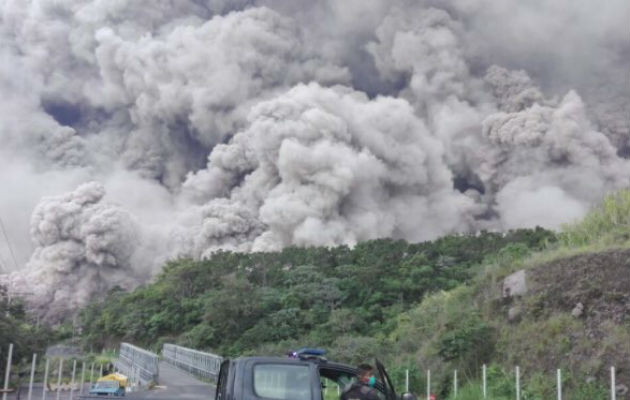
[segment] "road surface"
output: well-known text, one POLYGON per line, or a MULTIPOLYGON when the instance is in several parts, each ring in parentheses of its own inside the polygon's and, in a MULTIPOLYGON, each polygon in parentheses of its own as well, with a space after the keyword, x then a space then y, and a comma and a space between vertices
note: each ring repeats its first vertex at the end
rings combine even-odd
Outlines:
MULTIPOLYGON (((215 386, 204 382, 200 381, 192 375, 180 370, 168 363, 161 361, 159 365, 159 385, 154 389, 131 393, 127 393, 124 399, 131 400, 154 400, 214 400, 215 386)), ((32 400, 42 400, 42 383, 34 383, 32 400)), ((19 394, 19 400, 27 400, 28 385, 23 385, 19 394)), ((59 394, 59 400, 70 400, 70 391, 65 391, 61 390, 59 394)), ((44 400, 57 400, 57 392, 47 392, 44 400)), ((18 400, 18 394, 14 392, 8 394, 7 400, 18 400)), ((79 400, 79 395, 78 391, 74 391, 72 400, 79 400)), ((84 386, 84 392, 89 391, 89 383, 84 386)), ((90 397, 96 399, 100 397, 90 397)))
POLYGON ((127 398, 132 399, 153 399, 166 400, 171 399, 176 400, 180 399, 185 400, 213 400, 215 387, 213 385, 200 381, 192 375, 178 369, 167 362, 161 361, 159 365, 159 384, 154 390, 132 393, 127 394, 127 398))

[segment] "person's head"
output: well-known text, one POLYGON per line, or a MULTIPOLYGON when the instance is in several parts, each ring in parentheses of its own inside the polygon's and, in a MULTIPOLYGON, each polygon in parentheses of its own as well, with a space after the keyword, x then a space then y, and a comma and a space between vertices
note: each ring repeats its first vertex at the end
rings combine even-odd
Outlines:
POLYGON ((372 366, 368 364, 360 364, 358 367, 358 374, 359 380, 363 383, 368 385, 373 386, 375 382, 374 372, 372 366))

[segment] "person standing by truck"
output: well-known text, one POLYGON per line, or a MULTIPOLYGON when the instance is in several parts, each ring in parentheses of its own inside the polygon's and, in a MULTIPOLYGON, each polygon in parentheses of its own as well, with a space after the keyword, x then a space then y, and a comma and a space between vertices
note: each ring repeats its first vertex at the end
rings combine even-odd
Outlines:
POLYGON ((376 383, 376 378, 374 374, 374 368, 368 364, 362 364, 358 366, 358 380, 350 385, 351 386, 340 395, 340 400, 382 400, 374 386, 376 383))

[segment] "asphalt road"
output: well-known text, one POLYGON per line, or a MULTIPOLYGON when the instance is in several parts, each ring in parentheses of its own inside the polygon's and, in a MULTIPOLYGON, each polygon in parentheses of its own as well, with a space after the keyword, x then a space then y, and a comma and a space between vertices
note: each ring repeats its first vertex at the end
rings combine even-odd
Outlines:
MULTIPOLYGON (((154 389, 128 393, 125 398, 129 400, 137 399, 138 400, 181 400, 214 400, 215 386, 204 382, 200 381, 190 374, 186 373, 165 362, 160 362, 159 368, 160 374, 159 378, 160 382, 154 389)), ((7 400, 27 400, 28 386, 23 386, 20 391, 19 396, 15 392, 7 394, 7 400)), ((32 400, 42 400, 42 383, 35 383, 33 389, 32 400)), ((59 400, 70 400, 70 391, 62 391, 59 392, 59 400)), ((46 392, 45 400, 57 400, 57 392, 46 392)), ((87 396, 81 396, 84 400, 92 399, 104 399, 103 397, 87 396)), ((72 400, 79 400, 79 393, 75 390, 72 400)), ((84 391, 88 392, 88 385, 86 385, 84 391)))
POLYGON ((214 400, 214 394, 215 386, 201 381, 197 379, 192 375, 182 371, 171 365, 162 361, 159 365, 159 385, 153 390, 130 393, 127 396, 128 399, 148 399, 167 400, 171 399, 176 400, 214 400))

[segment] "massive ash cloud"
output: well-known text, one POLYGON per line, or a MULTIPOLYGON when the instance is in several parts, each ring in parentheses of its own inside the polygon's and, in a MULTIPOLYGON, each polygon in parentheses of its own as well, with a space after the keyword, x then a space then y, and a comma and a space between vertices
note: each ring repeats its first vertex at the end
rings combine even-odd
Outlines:
POLYGON ((554 228, 581 216, 608 191, 630 186, 630 41, 627 36, 630 4, 621 0, 592 5, 563 0, 554 3, 480 0, 422 1, 319 1, 267 0, 206 1, 0 0, 0 88, 3 94, 0 104, 0 214, 15 252, 0 242, 1 268, 10 273, 0 277, 15 288, 33 292, 31 303, 51 321, 86 302, 91 296, 116 285, 131 287, 149 279, 167 258, 181 256, 204 257, 219 249, 254 251, 300 246, 348 244, 382 236, 424 241, 447 233, 541 225, 554 228))
POLYGON ((216 146, 210 156, 207 168, 189 176, 184 185, 184 194, 190 193, 200 203, 201 226, 195 240, 196 254, 205 255, 208 250, 229 246, 244 250, 273 250, 289 245, 317 245, 330 246, 342 243, 352 245, 358 241, 381 237, 402 237, 412 240, 428 239, 450 232, 467 229, 472 222, 473 201, 453 188, 451 172, 444 162, 441 143, 433 137, 407 101, 388 97, 378 97, 370 101, 365 94, 340 86, 326 88, 313 84, 297 86, 281 96, 254 106, 249 116, 249 128, 235 135, 229 144, 216 146))

